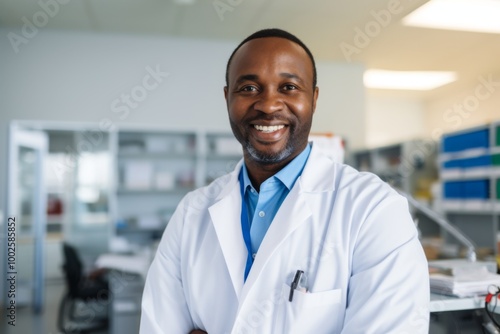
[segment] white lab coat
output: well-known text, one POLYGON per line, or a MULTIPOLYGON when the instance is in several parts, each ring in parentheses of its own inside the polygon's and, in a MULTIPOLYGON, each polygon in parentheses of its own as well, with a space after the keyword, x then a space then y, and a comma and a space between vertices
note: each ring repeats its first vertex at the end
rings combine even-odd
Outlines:
POLYGON ((348 166, 335 163, 322 155, 313 147, 304 171, 279 209, 260 247, 246 282, 243 278, 247 255, 240 224, 241 200, 238 176, 242 161, 231 173, 216 180, 208 186, 190 193, 181 201, 164 234, 148 274, 143 296, 140 334, 157 334, 162 333, 185 334, 196 328, 206 330, 209 334, 284 333, 427 333, 429 318, 429 283, 427 263, 409 212, 406 200, 371 173, 360 173, 348 166), (297 269, 304 270, 307 277, 307 292, 295 291, 292 303, 288 301, 291 281, 297 269))

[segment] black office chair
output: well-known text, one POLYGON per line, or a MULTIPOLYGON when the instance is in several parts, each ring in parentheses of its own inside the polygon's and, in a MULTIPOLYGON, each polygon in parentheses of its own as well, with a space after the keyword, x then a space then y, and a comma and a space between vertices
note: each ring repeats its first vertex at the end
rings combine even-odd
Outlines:
POLYGON ((96 277, 85 277, 83 274, 83 266, 81 261, 75 248, 64 242, 63 247, 64 260, 63 269, 65 276, 67 290, 63 296, 60 304, 58 316, 58 328, 63 333, 88 333, 96 331, 105 330, 108 328, 108 321, 109 289, 107 281, 103 279, 103 275, 93 275, 96 277))

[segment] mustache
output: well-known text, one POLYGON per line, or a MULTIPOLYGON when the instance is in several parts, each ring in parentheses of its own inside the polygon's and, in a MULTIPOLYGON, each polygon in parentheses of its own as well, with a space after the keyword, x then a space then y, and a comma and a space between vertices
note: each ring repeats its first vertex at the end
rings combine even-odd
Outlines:
POLYGON ((245 121, 247 123, 258 121, 284 121, 288 123, 292 123, 293 122, 290 118, 280 114, 262 114, 260 115, 246 118, 245 121))

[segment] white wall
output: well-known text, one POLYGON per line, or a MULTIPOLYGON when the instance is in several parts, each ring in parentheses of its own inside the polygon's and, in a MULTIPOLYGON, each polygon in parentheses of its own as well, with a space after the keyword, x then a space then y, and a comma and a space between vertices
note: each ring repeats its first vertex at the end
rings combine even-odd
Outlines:
POLYGON ((327 62, 317 62, 319 95, 316 112, 314 116, 313 131, 318 132, 332 132, 341 136, 346 139, 349 149, 364 147, 366 143, 365 100, 365 91, 363 80, 364 66, 361 64, 350 64, 327 62))
POLYGON ((415 99, 381 96, 377 96, 373 94, 368 94, 366 104, 366 141, 367 147, 377 147, 418 138, 422 138, 426 135, 424 111, 426 106, 420 101, 415 99))
MULTIPOLYGON (((1 120, 22 119, 59 120, 97 122, 108 117, 114 124, 137 123, 183 127, 200 126, 221 129, 229 129, 223 95, 225 65, 228 57, 237 42, 198 40, 119 35, 108 35, 73 32, 42 31, 26 45, 21 45, 19 54, 15 54, 7 39, 0 40, 1 72, 0 86, 3 97, 0 101, 1 120), (169 73, 168 77, 142 101, 122 120, 123 112, 115 112, 125 105, 121 102, 113 108, 112 103, 124 93, 130 94, 134 87, 141 86, 144 76, 148 74, 147 67, 169 73)), ((364 93, 362 83, 362 67, 358 65, 327 63, 318 62, 318 68, 321 91, 314 131, 330 131, 344 126, 343 122, 349 125, 343 132, 348 133, 354 115, 359 116, 364 112, 364 93)), ((357 137, 363 138, 364 134, 357 127, 353 129, 353 142, 360 142, 357 137)), ((5 36, 9 30, 3 29, 0 33, 5 36)))
POLYGON ((207 124, 223 128, 227 124, 223 99, 224 65, 234 43, 196 40, 166 39, 147 37, 134 37, 122 35, 95 35, 87 33, 43 31, 16 55, 3 38, 0 47, 2 54, 2 91, 5 98, 1 103, 3 119, 37 119, 99 122, 102 118, 108 118, 117 124, 128 123, 162 124, 166 126, 198 126, 207 124), (123 93, 130 94, 133 87, 142 85, 143 78, 148 74, 147 66, 170 74, 124 119, 119 118, 122 114, 112 112, 111 103, 123 93))
POLYGON ((500 74, 482 75, 477 81, 472 83, 467 87, 455 93, 446 95, 428 102, 425 109, 425 120, 426 136, 436 140, 444 133, 455 131, 500 120, 500 74), (486 85, 485 82, 491 82, 486 85))
POLYGON ((426 101, 417 99, 382 96, 368 93, 366 99, 366 139, 367 147, 376 147, 416 138, 431 139, 438 142, 442 134, 481 125, 500 120, 500 73, 481 75, 474 81, 453 92, 447 93, 426 101))

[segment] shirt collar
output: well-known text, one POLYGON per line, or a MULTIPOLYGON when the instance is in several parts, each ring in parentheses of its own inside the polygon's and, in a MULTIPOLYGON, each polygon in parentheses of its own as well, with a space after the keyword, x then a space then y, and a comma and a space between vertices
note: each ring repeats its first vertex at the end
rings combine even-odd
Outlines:
MULTIPOLYGON (((282 169, 277 173, 271 177, 279 180, 290 190, 291 190, 295 182, 301 174, 303 170, 309 156, 311 150, 311 146, 309 143, 304 150, 290 162, 282 169)), ((245 163, 242 167, 244 187, 245 191, 250 187, 253 188, 253 187, 249 178, 247 169, 245 163)))

